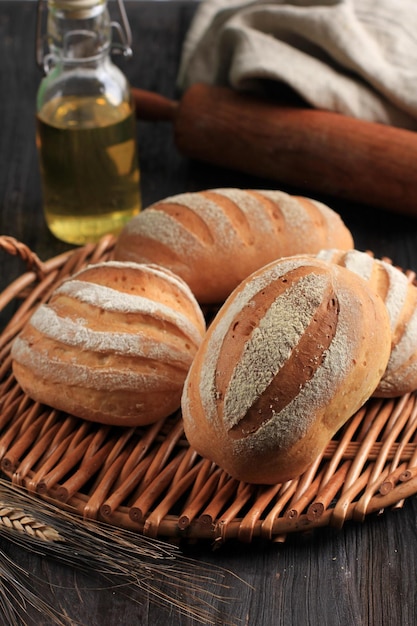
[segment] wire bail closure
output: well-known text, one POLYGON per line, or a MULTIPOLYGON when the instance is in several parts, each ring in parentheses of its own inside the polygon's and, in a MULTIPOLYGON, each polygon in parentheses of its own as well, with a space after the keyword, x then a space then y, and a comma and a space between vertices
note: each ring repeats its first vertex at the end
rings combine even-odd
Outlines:
MULTIPOLYGON (((47 75, 50 65, 50 55, 45 54, 46 35, 45 18, 47 11, 48 0, 37 0, 36 31, 35 46, 35 57, 38 67, 47 75)), ((118 7, 121 20, 121 24, 116 21, 111 21, 109 26, 117 32, 120 41, 116 42, 112 42, 111 53, 123 55, 126 59, 132 57, 132 35, 131 30, 123 0, 117 0, 118 7)))

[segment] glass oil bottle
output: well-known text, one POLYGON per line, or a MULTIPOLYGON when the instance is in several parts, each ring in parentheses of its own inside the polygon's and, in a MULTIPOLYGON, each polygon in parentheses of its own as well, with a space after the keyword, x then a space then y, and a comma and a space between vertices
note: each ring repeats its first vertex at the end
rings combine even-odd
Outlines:
MULTIPOLYGON (((106 0, 47 0, 47 36, 49 53, 43 56, 43 46, 40 31, 40 7, 46 0, 38 0, 38 62, 42 61, 45 74, 37 93, 37 141, 41 178, 44 214, 49 229, 60 240, 76 245, 98 241, 104 234, 120 232, 126 222, 140 211, 140 175, 138 162, 134 108, 128 79, 111 60, 112 42, 112 28, 120 24, 111 23, 106 0)), ((129 39, 130 33, 122 1, 118 1, 126 31, 117 30, 129 39)), ((127 42, 119 47, 126 56, 132 52, 127 42)))

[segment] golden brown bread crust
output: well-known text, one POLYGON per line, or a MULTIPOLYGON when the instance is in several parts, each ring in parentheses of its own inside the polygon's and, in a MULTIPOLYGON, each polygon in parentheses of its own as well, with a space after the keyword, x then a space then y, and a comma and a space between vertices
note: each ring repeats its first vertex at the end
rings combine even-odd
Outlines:
POLYGON ((381 296, 386 305, 390 320, 392 336, 391 353, 386 370, 373 395, 377 397, 393 397, 403 395, 417 389, 417 288, 402 271, 385 261, 374 258, 367 253, 356 250, 346 251, 330 249, 321 251, 317 256, 327 261, 336 263, 354 272, 366 280, 374 291, 381 296))
POLYGON ((84 419, 102 423, 129 426, 149 424, 165 417, 179 408, 181 394, 185 377, 205 330, 205 323, 200 307, 186 284, 168 270, 152 265, 109 262, 89 266, 65 281, 56 289, 49 302, 39 307, 12 346, 13 370, 17 380, 25 392, 35 400, 84 419))
POLYGON ((353 247, 353 238, 338 214, 322 203, 306 198, 292 196, 280 191, 234 189, 226 188, 176 195, 155 203, 130 221, 119 236, 113 256, 117 260, 155 263, 165 266, 185 280, 200 303, 222 303, 234 288, 251 273, 266 264, 280 257, 301 253, 317 253, 321 248, 336 247, 347 250, 353 247))
POLYGON ((182 399, 182 409, 186 435, 191 445, 203 456, 212 460, 238 480, 256 483, 280 483, 298 476, 319 456, 333 435, 371 395, 385 370, 390 350, 390 330, 387 310, 380 297, 375 295, 364 280, 344 268, 307 256, 296 256, 274 262, 254 273, 231 294, 208 329, 187 376, 182 399))

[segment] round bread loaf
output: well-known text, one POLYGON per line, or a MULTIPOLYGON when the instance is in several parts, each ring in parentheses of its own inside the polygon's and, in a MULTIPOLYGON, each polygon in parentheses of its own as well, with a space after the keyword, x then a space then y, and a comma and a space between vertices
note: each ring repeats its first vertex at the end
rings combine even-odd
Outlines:
POLYGON ((300 475, 323 451, 334 434, 371 396, 387 365, 391 336, 387 311, 383 302, 360 277, 346 269, 308 256, 297 256, 272 263, 253 274, 234 291, 221 308, 208 329, 187 376, 182 399, 182 409, 186 435, 191 446, 203 456, 212 460, 234 477, 245 482, 270 484, 281 483, 300 475))
POLYGON ((345 251, 332 249, 320 251, 318 258, 338 264, 354 272, 366 280, 374 291, 381 296, 385 303, 389 314, 392 336, 391 353, 386 370, 373 395, 377 397, 394 397, 408 393, 417 389, 417 288, 402 271, 385 261, 374 258, 368 254, 357 250, 345 251))
POLYGON ((338 214, 322 203, 308 198, 292 196, 280 191, 260 191, 225 188, 192 193, 186 193, 167 198, 152 205, 129 221, 120 234, 115 247, 114 258, 118 260, 155 263, 165 266, 185 280, 201 304, 221 304, 235 287, 254 271, 277 258, 302 253, 316 254, 323 248, 352 249, 353 243, 352 236, 338 214))
POLYGON ((12 345, 13 372, 21 387, 34 400, 85 419, 107 424, 130 426, 149 424, 165 417, 179 408, 182 389, 187 372, 205 331, 205 322, 200 307, 186 284, 168 270, 154 265, 113 262, 105 262, 89 266, 63 282, 55 291, 49 301, 38 308, 12 345))

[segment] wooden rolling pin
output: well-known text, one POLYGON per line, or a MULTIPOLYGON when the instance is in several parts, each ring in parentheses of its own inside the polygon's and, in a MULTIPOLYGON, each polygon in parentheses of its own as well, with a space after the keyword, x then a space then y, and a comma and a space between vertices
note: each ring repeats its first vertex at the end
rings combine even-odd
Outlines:
POLYGON ((172 120, 176 146, 181 153, 188 157, 304 189, 353 201, 417 217, 417 133, 381 124, 363 121, 340 114, 299 106, 281 104, 221 87, 196 84, 189 89, 178 102, 138 89, 133 89, 138 119, 172 120))

